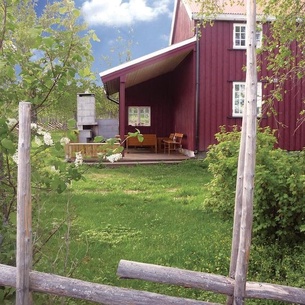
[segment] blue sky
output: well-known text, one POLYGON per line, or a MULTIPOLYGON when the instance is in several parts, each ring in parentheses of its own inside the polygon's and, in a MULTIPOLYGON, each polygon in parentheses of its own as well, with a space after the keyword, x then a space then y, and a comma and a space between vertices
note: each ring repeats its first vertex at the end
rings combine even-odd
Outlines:
MULTIPOLYGON (((121 59, 119 54, 130 48, 132 60, 169 46, 169 40, 174 4, 174 0, 75 0, 75 6, 81 10, 82 16, 88 25, 90 29, 94 29, 101 42, 93 42, 93 53, 95 60, 92 70, 98 76, 99 73, 126 61, 125 57, 121 59), (128 41, 132 42, 128 48, 128 41)), ((38 0, 38 9, 40 11, 48 0, 38 0)))

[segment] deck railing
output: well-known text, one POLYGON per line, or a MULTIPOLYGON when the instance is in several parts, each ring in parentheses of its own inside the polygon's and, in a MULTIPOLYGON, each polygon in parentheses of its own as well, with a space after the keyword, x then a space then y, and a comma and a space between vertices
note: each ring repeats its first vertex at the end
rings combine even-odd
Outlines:
POLYGON ((105 153, 111 149, 113 150, 114 149, 119 147, 121 143, 115 143, 111 144, 107 143, 69 143, 65 145, 65 151, 66 159, 71 160, 75 159, 76 153, 81 152, 82 155, 84 159, 97 159, 99 158, 99 154, 104 153, 105 153))

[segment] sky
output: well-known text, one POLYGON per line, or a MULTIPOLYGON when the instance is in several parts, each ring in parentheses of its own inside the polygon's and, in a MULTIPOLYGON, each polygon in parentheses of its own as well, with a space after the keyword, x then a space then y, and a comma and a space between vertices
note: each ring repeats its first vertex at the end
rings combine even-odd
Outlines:
MULTIPOLYGON (((92 42, 93 48, 94 64, 92 68, 93 72, 98 76, 99 73, 126 61, 126 56, 121 56, 122 53, 130 49, 131 59, 135 59, 166 47, 169 45, 169 41, 174 5, 174 0, 75 0, 75 6, 81 10, 82 16, 88 25, 89 29, 94 30, 101 42, 92 42)), ((38 10, 42 10, 44 5, 49 0, 38 0, 38 10)), ((101 82, 98 78, 97 82, 101 82)))

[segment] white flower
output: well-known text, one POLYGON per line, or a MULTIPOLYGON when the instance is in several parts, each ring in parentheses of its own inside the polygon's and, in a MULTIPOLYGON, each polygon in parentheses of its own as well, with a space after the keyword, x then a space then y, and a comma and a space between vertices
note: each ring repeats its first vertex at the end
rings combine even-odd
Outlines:
POLYGON ((13 161, 18 165, 18 150, 16 150, 16 151, 12 157, 13 161))
POLYGON ((43 145, 43 143, 41 139, 37 136, 35 136, 35 139, 34 139, 37 146, 39 146, 43 145))
POLYGON ((8 118, 6 123, 9 128, 11 128, 15 125, 17 124, 17 120, 14 118, 8 118))
POLYGON ((37 128, 37 124, 35 123, 31 123, 31 128, 32 130, 36 130, 37 128))
POLYGON ((111 155, 106 157, 106 159, 112 163, 113 163, 121 159, 122 158, 122 154, 120 153, 115 153, 117 154, 113 154, 111 155))
POLYGON ((59 173, 61 172, 57 169, 56 168, 55 166, 51 166, 50 169, 51 172, 55 173, 59 173))
POLYGON ((66 137, 64 137, 60 139, 60 143, 63 147, 66 143, 67 145, 70 141, 70 139, 66 137))
POLYGON ((44 135, 47 133, 40 127, 38 127, 37 131, 36 131, 38 135, 44 135))
POLYGON ((45 132, 43 137, 44 139, 44 143, 49 146, 50 146, 54 145, 51 135, 49 133, 45 132))
POLYGON ((83 160, 82 153, 80 152, 76 152, 76 157, 74 163, 76 167, 77 167, 83 164, 83 160))

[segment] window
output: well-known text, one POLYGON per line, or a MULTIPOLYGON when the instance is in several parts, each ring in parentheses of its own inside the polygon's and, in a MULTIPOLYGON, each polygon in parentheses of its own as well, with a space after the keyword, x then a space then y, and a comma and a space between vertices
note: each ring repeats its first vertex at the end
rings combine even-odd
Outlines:
MULTIPOLYGON (((233 116, 236 117, 241 117, 242 115, 242 109, 244 104, 245 98, 245 82, 233 82, 233 116)), ((257 86, 257 115, 260 116, 262 111, 262 83, 258 81, 257 86)))
POLYGON ((132 107, 128 107, 128 125, 135 126, 150 126, 151 124, 151 111, 150 107, 140 107, 130 106, 132 107))
MULTIPOLYGON (((233 48, 238 49, 246 49, 246 25, 244 24, 234 24, 233 43, 233 48)), ((261 25, 259 25, 257 26, 256 37, 256 47, 259 48, 261 47, 262 41, 262 29, 261 25)))

